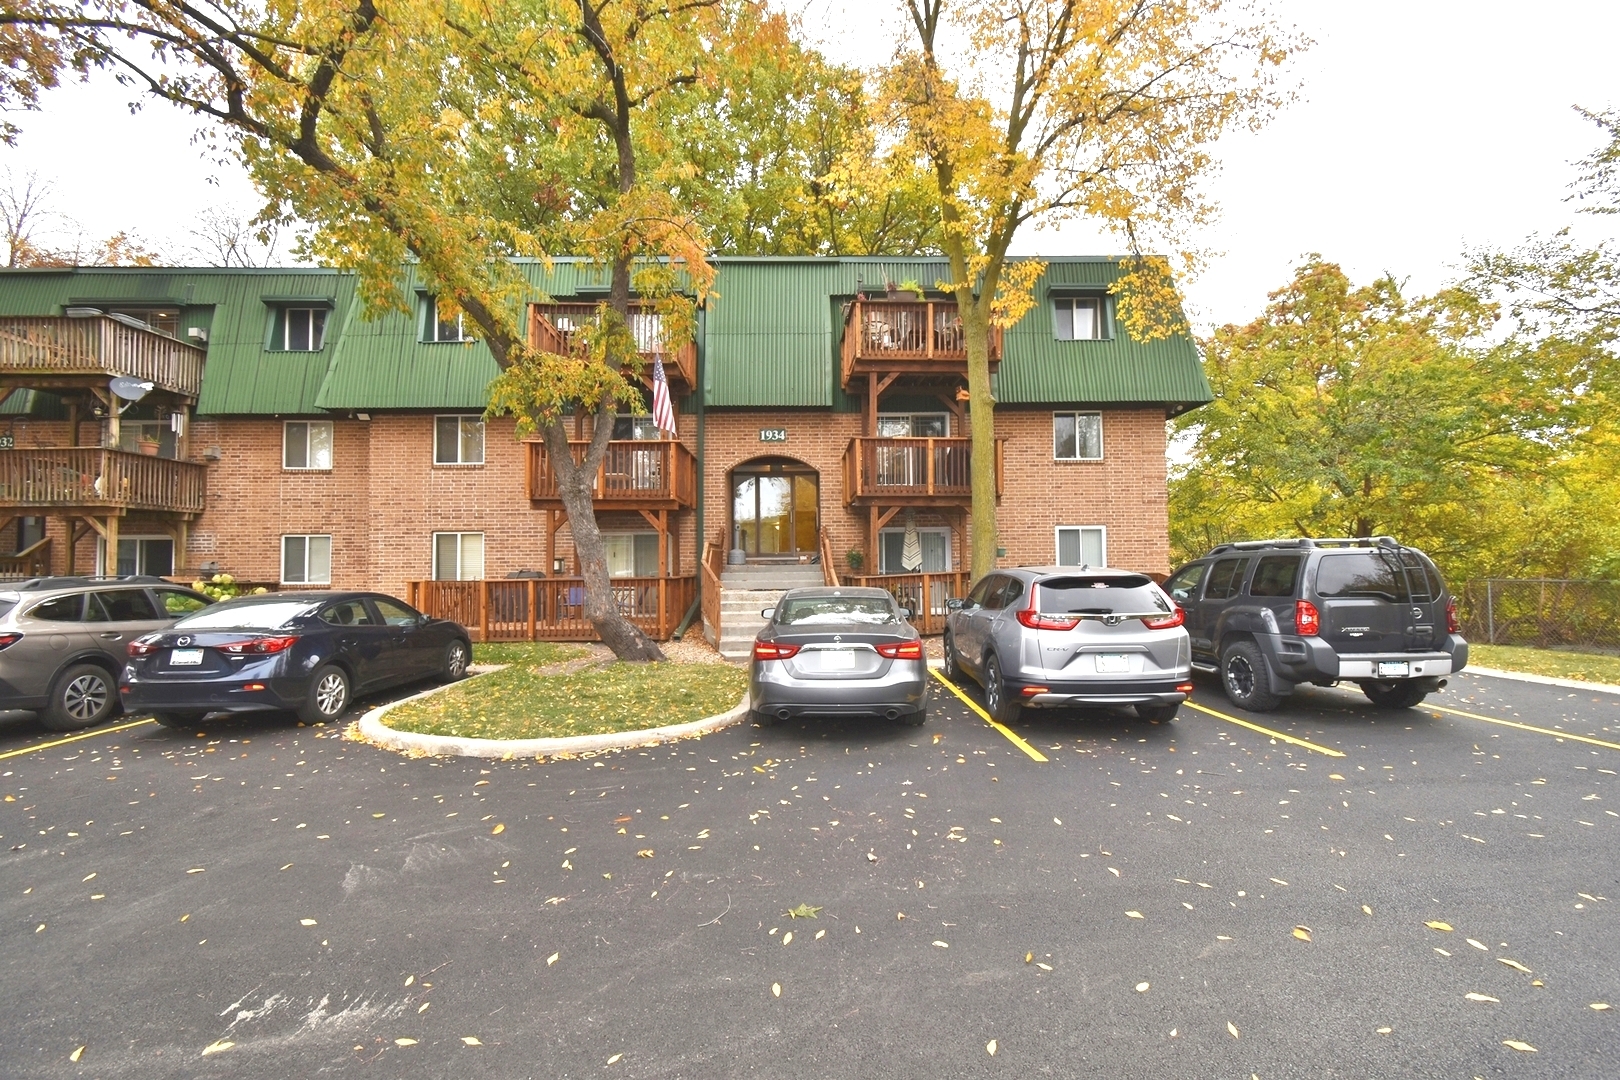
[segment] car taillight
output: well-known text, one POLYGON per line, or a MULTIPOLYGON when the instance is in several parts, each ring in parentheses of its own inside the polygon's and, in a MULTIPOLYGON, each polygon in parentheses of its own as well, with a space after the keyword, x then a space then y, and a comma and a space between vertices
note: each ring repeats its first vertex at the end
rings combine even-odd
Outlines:
POLYGON ((138 638, 129 642, 126 653, 133 658, 148 656, 157 651, 158 646, 156 639, 138 638))
POLYGON ((1079 616, 1071 615, 1054 615, 1044 614, 1032 609, 1024 609, 1016 612, 1016 618, 1023 626, 1034 629, 1055 630, 1071 630, 1081 621, 1079 616))
POLYGON ((297 636, 283 636, 279 637, 265 637, 223 644, 214 646, 218 650, 233 656, 274 654, 288 649, 298 640, 297 636))
MULTIPOLYGON (((1454 634, 1460 632, 1461 628, 1456 609, 1456 602, 1454 597, 1448 597, 1445 612, 1447 631, 1454 634)), ((0 644, 0 648, 5 647, 0 644)))
POLYGON ((1302 636, 1315 636, 1320 634, 1320 615, 1318 610, 1311 602, 1302 599, 1296 601, 1295 620, 1296 633, 1302 636))
POLYGON ((881 656, 892 659, 922 659, 922 647, 920 641, 878 644, 875 648, 881 656))
POLYGON ((7 633, 5 634, 0 634, 0 650, 4 650, 22 639, 23 635, 19 633, 7 633))
POLYGON ((1151 630, 1168 629, 1184 625, 1185 619, 1185 611, 1177 604, 1172 613, 1162 617, 1146 617, 1141 620, 1144 626, 1151 630))
POLYGON ((753 658, 757 660, 786 659, 796 655, 801 649, 801 645, 783 644, 755 640, 753 652, 753 658))

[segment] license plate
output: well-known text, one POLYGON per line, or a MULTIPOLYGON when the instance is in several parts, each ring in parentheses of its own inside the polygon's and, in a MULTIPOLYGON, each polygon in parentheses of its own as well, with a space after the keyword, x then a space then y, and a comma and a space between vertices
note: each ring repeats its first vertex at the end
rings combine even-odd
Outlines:
POLYGON ((170 666, 197 666, 202 663, 203 649, 171 649, 170 666))
POLYGON ((1403 661, 1378 661, 1377 666, 1377 676, 1382 677, 1404 677, 1410 674, 1409 662, 1403 661))
POLYGON ((1120 673, 1129 671, 1129 657, 1125 654, 1096 654, 1096 670, 1101 673, 1120 673))
POLYGON ((855 655, 852 650, 821 650, 820 654, 821 660, 820 666, 823 671, 853 670, 855 655))

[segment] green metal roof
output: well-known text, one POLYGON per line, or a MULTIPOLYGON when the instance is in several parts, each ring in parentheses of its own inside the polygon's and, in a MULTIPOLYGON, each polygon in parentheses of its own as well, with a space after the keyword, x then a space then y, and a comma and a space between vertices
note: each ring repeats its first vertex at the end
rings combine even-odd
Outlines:
MULTIPOLYGON (((482 409, 497 366, 483 343, 422 343, 419 312, 362 314, 353 273, 329 270, 83 268, 72 270, 0 271, 0 315, 52 315, 70 304, 175 303, 181 310, 182 329, 204 327, 210 336, 199 412, 205 414, 317 414, 323 411, 482 409), (302 298, 329 307, 324 348, 314 353, 271 351, 271 323, 279 309, 302 298)), ((839 387, 838 354, 842 332, 842 302, 860 290, 880 295, 885 281, 915 280, 930 290, 948 271, 941 259, 845 258, 718 258, 716 285, 700 324, 704 398, 708 406, 859 408, 839 387)), ((1107 341, 1055 341, 1049 296, 1065 288, 1104 289, 1119 274, 1110 258, 1053 258, 1037 288, 1037 305, 1008 333, 995 391, 1002 404, 1155 404, 1175 411, 1212 400, 1194 345, 1184 333, 1153 342, 1134 341, 1118 325, 1107 341)), ((606 282, 600 269, 580 260, 518 261, 537 298, 603 294, 606 282)), ((402 281, 408 298, 423 294, 412 266, 402 281)))

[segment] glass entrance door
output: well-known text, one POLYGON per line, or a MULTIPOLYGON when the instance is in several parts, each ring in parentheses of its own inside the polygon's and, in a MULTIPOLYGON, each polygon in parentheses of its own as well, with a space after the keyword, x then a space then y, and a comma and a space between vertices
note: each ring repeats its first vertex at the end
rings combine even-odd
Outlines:
POLYGON ((755 468, 738 469, 732 473, 733 546, 742 549, 749 557, 786 558, 812 554, 818 550, 819 523, 818 514, 819 495, 817 473, 803 466, 776 464, 755 468))

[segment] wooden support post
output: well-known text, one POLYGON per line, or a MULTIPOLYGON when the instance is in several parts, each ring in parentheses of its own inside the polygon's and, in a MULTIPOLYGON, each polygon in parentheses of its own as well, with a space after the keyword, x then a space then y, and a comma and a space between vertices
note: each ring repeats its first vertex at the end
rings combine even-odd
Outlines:
POLYGON ((116 576, 118 571, 118 545, 119 519, 116 515, 109 515, 106 520, 106 525, 103 535, 105 552, 103 561, 102 572, 111 576, 116 576))
POLYGON ((478 584, 478 601, 480 632, 481 636, 480 640, 486 643, 490 641, 489 610, 489 595, 487 579, 479 579, 478 584))
POLYGON ((538 582, 532 578, 527 581, 527 607, 528 621, 526 639, 531 642, 537 640, 537 601, 539 597, 538 582))
POLYGON ((875 436, 877 432, 878 388, 878 375, 874 372, 868 374, 867 385, 868 389, 866 407, 863 418, 863 434, 868 437, 875 436))
POLYGON ((64 516, 63 521, 66 537, 65 567, 64 571, 66 576, 74 576, 76 567, 76 519, 71 516, 64 516))

